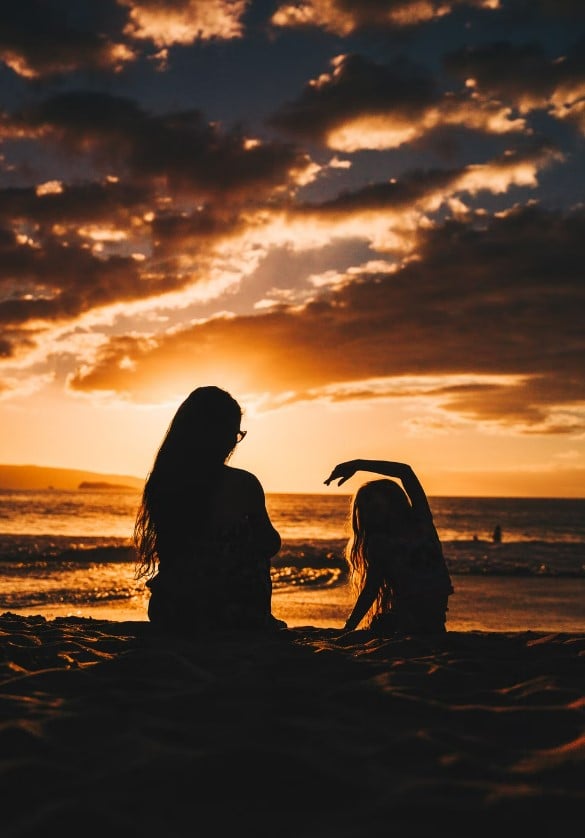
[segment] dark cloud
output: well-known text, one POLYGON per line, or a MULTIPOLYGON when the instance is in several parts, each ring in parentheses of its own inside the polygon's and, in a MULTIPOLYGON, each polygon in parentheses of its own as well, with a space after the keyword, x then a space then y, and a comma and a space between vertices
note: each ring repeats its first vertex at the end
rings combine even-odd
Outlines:
POLYGON ((0 321, 4 336, 3 353, 6 358, 16 351, 35 348, 37 336, 52 322, 64 322, 97 307, 117 302, 144 298, 164 287, 169 281, 145 281, 134 258, 115 256, 105 259, 93 252, 94 241, 81 234, 79 225, 87 224, 89 232, 95 225, 129 225, 132 212, 143 207, 146 196, 143 191, 114 183, 81 185, 71 187, 55 184, 45 195, 29 187, 0 190, 0 222, 4 225, 0 230, 0 321))
POLYGON ((6 222, 26 222, 30 225, 79 224, 85 222, 113 222, 128 216, 129 212, 151 206, 152 198, 149 190, 117 183, 87 183, 74 185, 58 184, 53 192, 50 188, 44 193, 32 187, 10 188, 0 190, 0 219, 6 222))
POLYGON ((314 204, 298 205, 298 213, 312 213, 322 216, 348 215, 366 210, 403 209, 414 206, 420 199, 430 196, 436 191, 446 191, 455 185, 463 170, 444 170, 410 171, 398 180, 372 184, 350 191, 344 191, 330 200, 314 204))
POLYGON ((192 44, 197 41, 220 40, 240 37, 243 33, 242 18, 248 5, 248 0, 19 0, 3 3, 0 12, 0 61, 13 70, 17 75, 30 80, 52 81, 75 72, 90 74, 117 73, 143 58, 154 59, 153 67, 164 70, 169 47, 192 44))
POLYGON ((310 141, 349 153, 366 149, 382 150, 408 146, 412 149, 432 148, 441 153, 447 148, 457 149, 456 135, 498 136, 515 135, 518 139, 527 133, 525 114, 515 112, 516 102, 485 95, 467 83, 465 74, 454 88, 448 89, 439 85, 435 74, 406 58, 395 58, 391 63, 383 65, 356 53, 336 56, 331 62, 331 71, 309 81, 297 99, 282 106, 269 120, 273 127, 310 141))
POLYGON ((306 85, 300 97, 284 106, 271 120, 271 125, 315 141, 326 142, 329 132, 349 121, 358 117, 378 114, 398 118, 402 121, 417 120, 426 109, 440 100, 440 94, 431 76, 427 71, 404 58, 397 58, 389 65, 381 65, 360 55, 354 54, 337 57, 332 63, 332 72, 306 85))
POLYGON ((229 370, 247 392, 270 391, 275 404, 326 394, 329 399, 430 396, 445 409, 473 421, 507 422, 528 432, 568 434, 582 429, 576 404, 583 402, 582 273, 583 210, 545 210, 574 203, 582 137, 564 126, 571 120, 583 132, 584 41, 573 21, 584 15, 581 2, 542 0, 312 0, 268 3, 243 0, 21 0, 0 10, 1 107, 0 202, 0 356, 25 386, 27 351, 39 375, 80 365, 70 384, 81 391, 107 390, 145 401, 176 395, 177 382, 229 370), (63 355, 41 366, 38 347, 57 325, 75 329, 77 318, 114 303, 146 303, 92 318, 90 341, 62 340, 63 355), (274 139, 276 130, 312 145, 314 161, 301 146, 274 139), (249 116, 252 128, 237 123, 235 112, 249 116), (191 293, 170 300, 162 295, 185 289, 191 293), (322 32, 279 31, 316 27, 322 32))
POLYGON ((480 46, 471 46, 452 52, 445 57, 445 68, 462 80, 473 79, 477 88, 482 94, 508 102, 524 111, 539 108, 545 108, 558 117, 569 116, 572 108, 579 109, 585 85, 585 40, 583 39, 564 55, 550 55, 540 43, 520 44, 501 42, 480 46))
POLYGON ((568 374, 558 378, 553 375, 534 375, 520 386, 488 385, 474 385, 445 388, 439 394, 445 409, 473 420, 522 426, 525 434, 566 435, 582 433, 585 428, 585 422, 570 409, 584 402, 585 396, 578 380, 580 376, 568 374), (555 418, 551 418, 551 410, 553 406, 555 418))
POLYGON ((271 192, 286 185, 292 173, 305 169, 309 163, 308 157, 290 145, 275 141, 260 142, 250 141, 238 127, 222 132, 219 126, 206 122, 200 112, 195 110, 158 115, 147 112, 132 100, 99 92, 77 91, 56 96, 26 108, 4 120, 5 130, 16 131, 57 145, 71 154, 88 155, 99 165, 112 168, 115 174, 125 175, 142 182, 162 181, 166 188, 194 193, 202 197, 243 198, 271 192))
POLYGON ((245 223, 237 212, 228 205, 214 205, 202 207, 192 213, 161 212, 151 222, 152 239, 155 258, 166 257, 181 250, 192 254, 198 251, 210 251, 214 244, 222 239, 236 234, 245 229, 245 223))
MULTIPOLYGON (((12 359, 15 355, 24 353, 33 349, 36 347, 36 341, 32 339, 30 330, 20 330, 17 328, 6 328, 2 324, 2 334, 0 337, 0 358, 5 360, 12 359)), ((10 390, 10 386, 4 386, 0 380, 0 392, 10 390)))
MULTIPOLYGON (((581 254, 585 225, 585 212, 553 213, 535 207, 480 221, 473 227, 453 220, 427 231, 418 257, 393 273, 361 276, 299 309, 283 306, 269 313, 248 317, 220 318, 159 339, 157 347, 128 339, 108 345, 94 367, 76 375, 71 385, 83 390, 115 389, 145 400, 159 384, 162 368, 186 371, 196 378, 210 365, 230 364, 246 386, 270 390, 274 395, 294 389, 300 399, 314 389, 379 377, 460 375, 518 376, 521 383, 471 387, 454 391, 438 385, 436 391, 447 408, 471 417, 535 427, 544 422, 553 407, 568 407, 585 401, 585 388, 582 377, 585 345, 581 321, 585 291, 582 281, 581 254), (119 362, 130 357, 132 374, 119 362)), ((574 421, 567 420, 566 429, 575 430, 574 421)))
POLYGON ((115 303, 141 300, 182 287, 187 279, 172 271, 163 274, 142 271, 139 263, 130 257, 111 256, 106 259, 96 257, 86 246, 61 241, 61 237, 45 234, 33 243, 19 241, 14 232, 3 230, 0 240, 0 322, 3 334, 3 355, 8 358, 17 348, 31 348, 35 346, 33 327, 38 334, 51 323, 64 323, 94 309, 115 303))
POLYGON ((35 247, 16 245, 11 249, 4 249, 0 284, 4 289, 12 285, 15 290, 0 302, 0 322, 13 324, 31 321, 69 318, 96 307, 110 303, 143 297, 153 293, 153 288, 142 282, 133 260, 116 257, 101 261, 95 258, 86 250, 62 245, 57 240, 45 241, 42 252, 35 247))
MULTIPOLYGON (((131 100, 106 94, 74 92, 45 99, 4 120, 8 129, 67 151, 69 155, 89 156, 109 177, 102 182, 69 184, 59 182, 0 190, 0 218, 6 238, 0 270, 0 320, 5 325, 59 322, 114 302, 144 300, 197 282, 201 274, 194 266, 188 271, 177 269, 178 258, 209 253, 216 242, 243 229, 238 204, 247 202, 254 207, 281 190, 295 187, 292 178, 308 164, 308 159, 291 146, 280 143, 251 143, 237 130, 226 132, 205 122, 198 111, 160 116, 149 114, 131 100), (106 227, 121 240, 117 253, 111 243, 97 249, 93 227, 106 227), (143 263, 136 262, 130 255, 142 251, 143 263), (111 173, 121 176, 119 183, 112 180, 111 173)), ((7 342, 15 347, 17 334, 7 342)))
POLYGON ((390 181, 370 184, 352 191, 344 190, 332 199, 317 203, 298 203, 290 210, 291 214, 312 215, 322 220, 328 217, 342 218, 365 212, 386 211, 406 212, 431 201, 436 206, 457 195, 482 190, 502 191, 502 179, 512 183, 516 171, 529 167, 537 170, 546 166, 559 157, 558 151, 544 141, 526 143, 526 148, 521 151, 510 151, 479 166, 473 165, 451 168, 406 171, 399 179, 394 178, 390 181))
POLYGON ((505 0, 500 7, 502 15, 521 21, 525 24, 535 19, 545 19, 556 18, 560 20, 570 20, 581 21, 585 20, 585 9, 581 0, 505 0))
POLYGON ((102 0, 92 3, 81 3, 77 0, 18 0, 18 2, 3 3, 0 15, 0 60, 12 68, 18 75, 33 79, 60 75, 81 69, 85 70, 115 71, 134 58, 132 52, 120 36, 126 17, 125 11, 113 0, 102 0))

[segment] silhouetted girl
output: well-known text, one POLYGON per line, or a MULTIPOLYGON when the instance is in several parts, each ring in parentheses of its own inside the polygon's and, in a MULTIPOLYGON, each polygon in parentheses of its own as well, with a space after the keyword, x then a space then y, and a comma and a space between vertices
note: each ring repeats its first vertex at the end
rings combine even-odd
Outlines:
POLYGON ((357 459, 337 465, 325 482, 327 486, 336 479, 340 486, 358 471, 374 472, 401 481, 404 489, 393 479, 378 479, 365 483, 355 493, 351 507, 352 536, 348 542, 346 553, 352 586, 358 596, 344 627, 347 631, 355 629, 369 612, 371 619, 369 627, 379 634, 399 633, 411 634, 444 632, 449 596, 453 590, 439 539, 425 492, 411 467, 403 463, 357 459))
POLYGON ((236 446, 247 433, 239 429, 243 411, 237 401, 226 391, 214 386, 196 388, 179 407, 166 433, 146 482, 135 525, 134 538, 138 554, 137 577, 146 577, 151 594, 148 609, 149 621, 164 629, 186 631, 241 628, 263 629, 286 626, 271 616, 271 594, 270 559, 280 550, 281 540, 267 513, 262 485, 252 473, 226 465, 236 446))

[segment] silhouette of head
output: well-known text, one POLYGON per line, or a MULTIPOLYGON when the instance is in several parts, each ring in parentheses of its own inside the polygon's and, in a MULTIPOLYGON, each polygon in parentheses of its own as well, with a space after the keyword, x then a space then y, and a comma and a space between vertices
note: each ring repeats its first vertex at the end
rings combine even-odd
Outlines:
POLYGON ((187 539, 186 533, 203 532, 209 521, 209 509, 214 491, 223 469, 241 436, 240 425, 242 411, 237 401, 227 392, 216 386, 204 386, 193 390, 176 411, 158 451, 150 474, 146 482, 135 525, 134 538, 137 547, 141 574, 151 576, 156 572, 160 546, 164 541, 167 545, 187 539))
POLYGON ((407 532, 412 522, 412 508, 408 497, 402 488, 395 481, 387 479, 370 480, 355 491, 352 514, 352 525, 354 532, 363 532, 383 531, 397 535, 407 532))
POLYGON ((178 475, 197 469, 203 471, 223 464, 229 459, 239 439, 242 410, 237 401, 226 391, 216 386, 204 386, 194 389, 178 408, 171 422, 159 451, 155 465, 156 470, 171 471, 178 475))

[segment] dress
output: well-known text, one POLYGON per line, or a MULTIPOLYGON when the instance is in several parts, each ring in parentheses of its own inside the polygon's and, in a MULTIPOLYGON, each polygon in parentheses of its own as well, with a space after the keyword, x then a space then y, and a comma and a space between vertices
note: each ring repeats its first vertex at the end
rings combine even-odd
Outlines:
POLYGON ((384 578, 390 591, 381 612, 373 617, 369 628, 380 634, 396 632, 409 634, 418 633, 441 633, 445 631, 446 613, 448 609, 448 598, 454 592, 440 543, 433 529, 429 532, 422 532, 418 538, 410 539, 395 538, 381 533, 373 536, 368 549, 376 552, 376 564, 379 576, 384 578))
POLYGON ((179 548, 175 542, 171 547, 159 549, 159 571, 147 584, 151 593, 148 611, 150 621, 162 629, 195 632, 230 629, 259 629, 274 628, 277 622, 271 615, 271 594, 270 557, 260 544, 253 518, 247 515, 238 523, 204 538, 184 540, 179 548))

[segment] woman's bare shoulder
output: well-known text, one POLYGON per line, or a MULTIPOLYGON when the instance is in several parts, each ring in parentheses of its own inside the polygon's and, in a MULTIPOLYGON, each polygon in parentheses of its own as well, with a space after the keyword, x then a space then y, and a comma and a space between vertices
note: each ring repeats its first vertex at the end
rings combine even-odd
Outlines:
POLYGON ((251 472, 240 468, 229 466, 225 466, 224 477, 225 486, 231 490, 240 492, 256 496, 263 496, 264 492, 259 479, 251 472))

